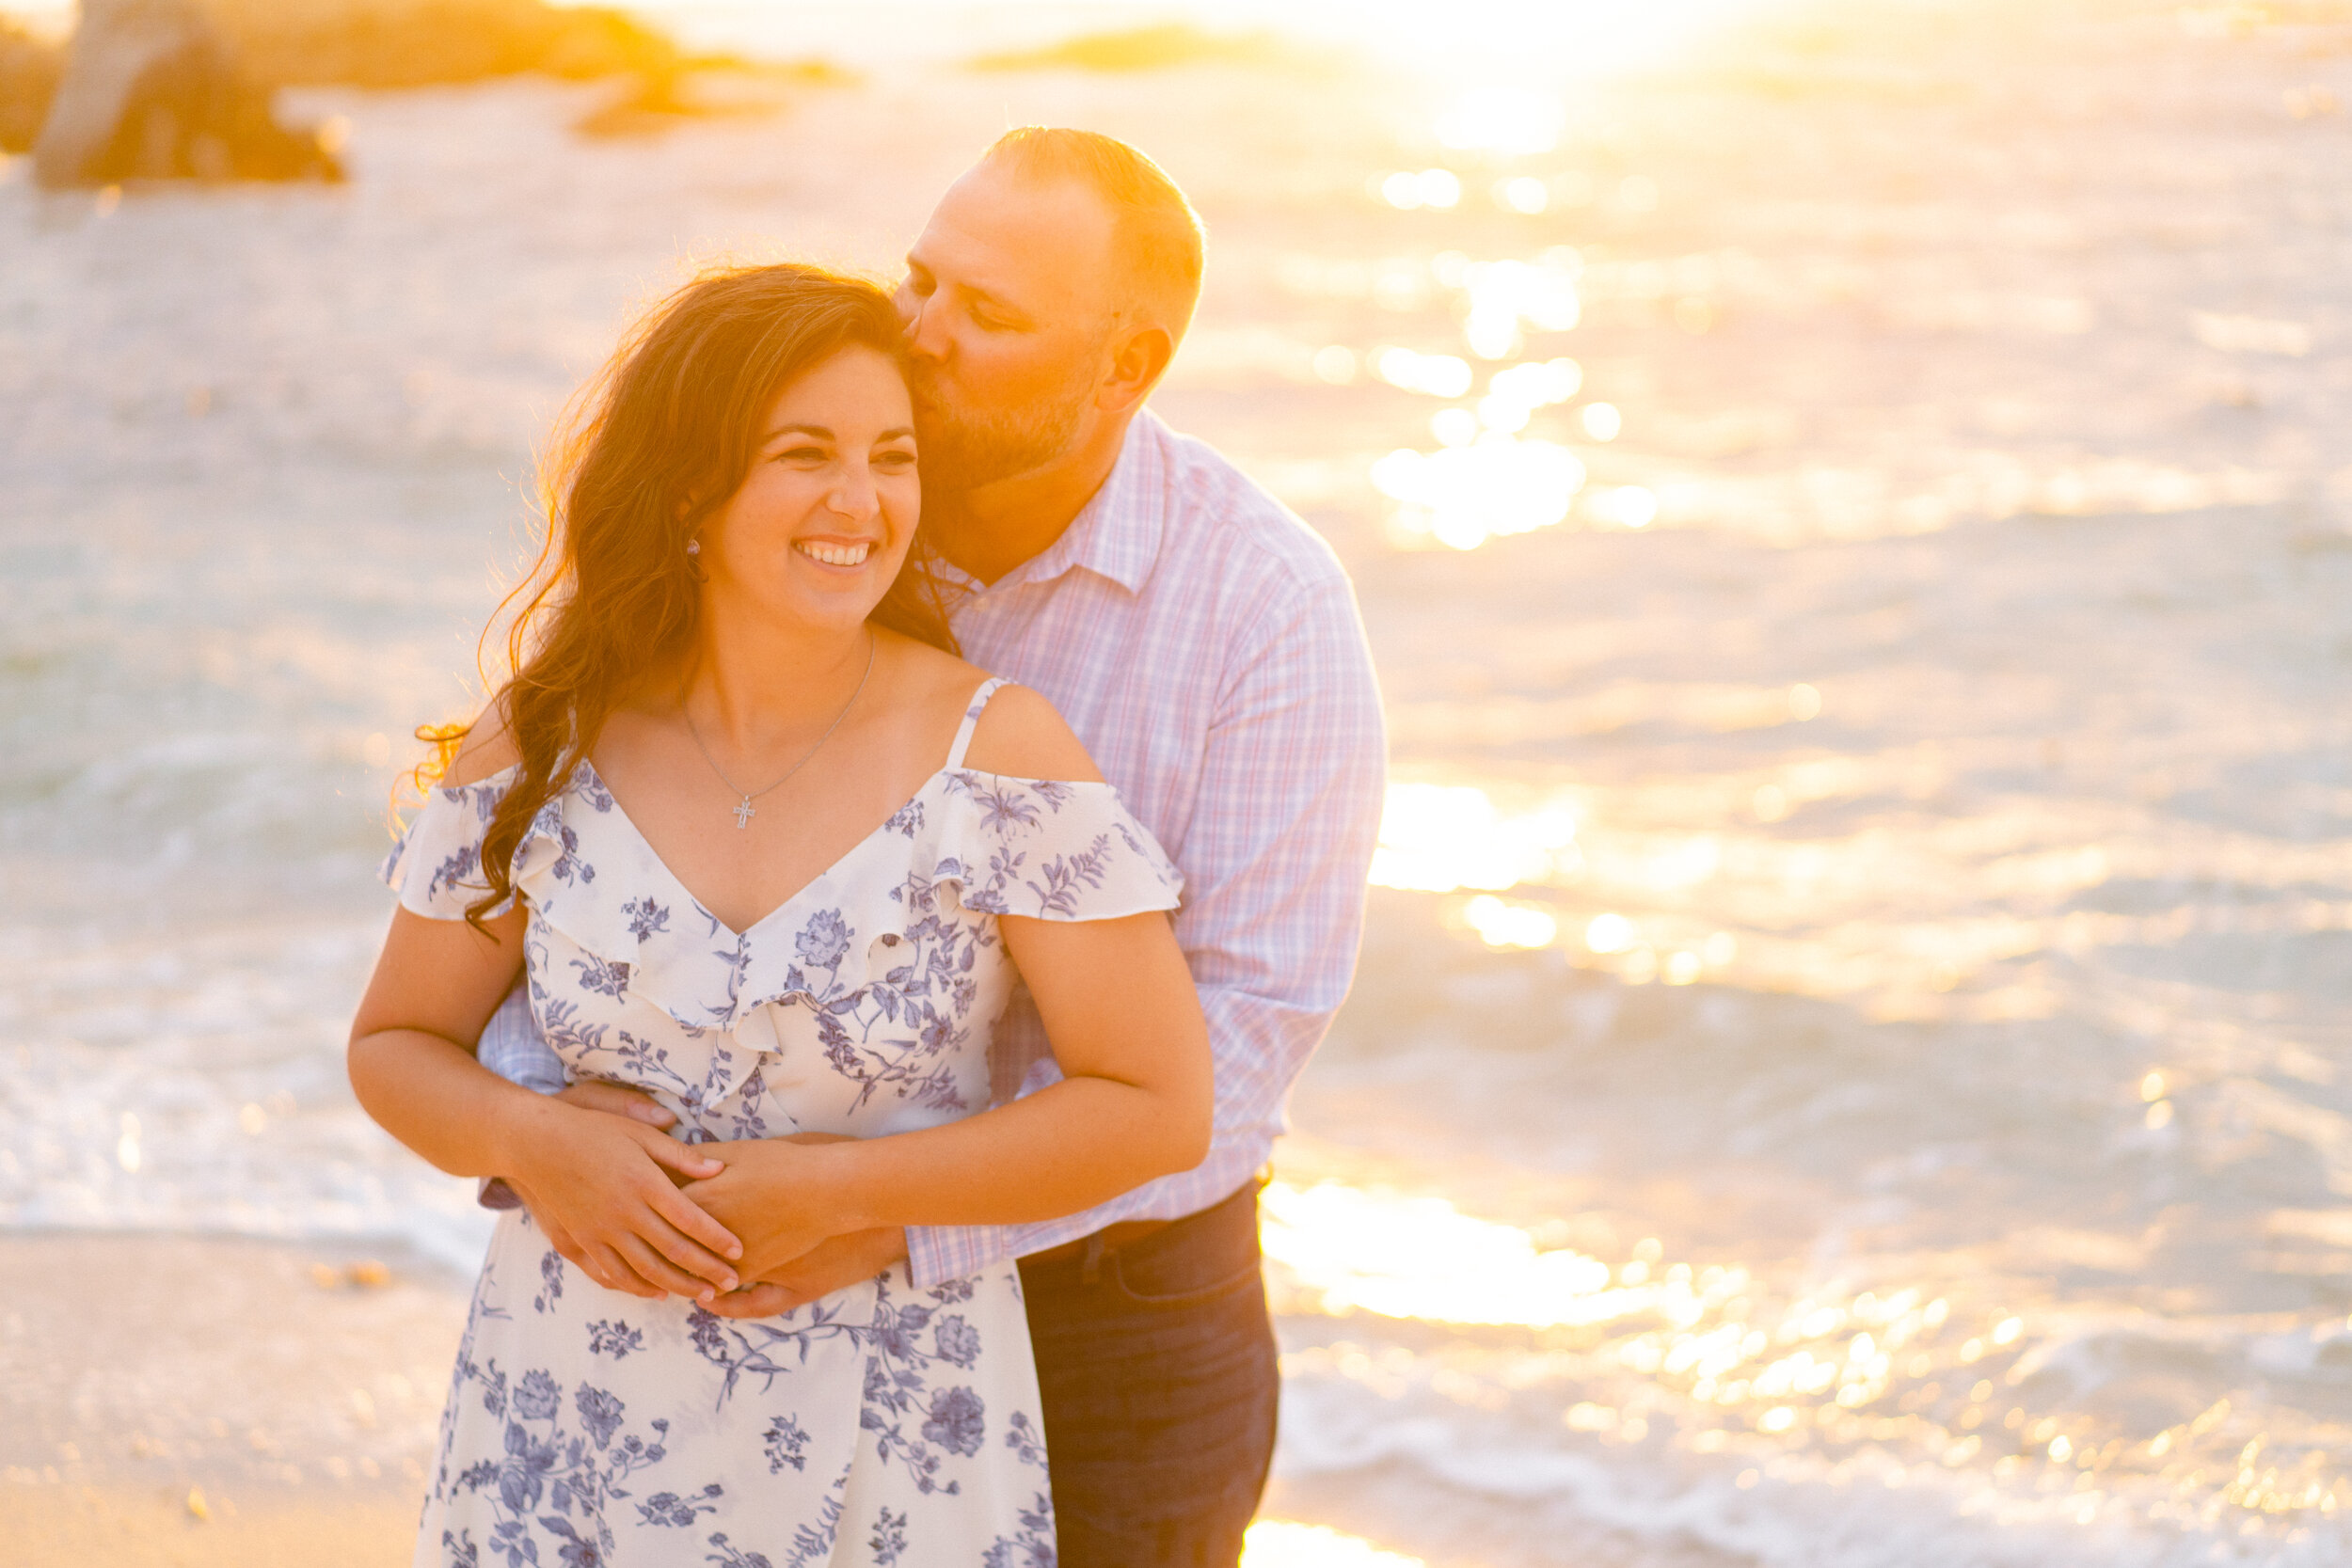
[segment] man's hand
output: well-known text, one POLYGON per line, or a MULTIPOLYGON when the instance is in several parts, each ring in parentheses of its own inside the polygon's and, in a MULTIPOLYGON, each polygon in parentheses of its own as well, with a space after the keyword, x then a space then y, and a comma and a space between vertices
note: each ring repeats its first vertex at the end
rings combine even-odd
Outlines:
POLYGON ((874 1277, 909 1255, 904 1228, 890 1227, 836 1236, 737 1291, 719 1294, 707 1309, 719 1315, 733 1318, 761 1318, 778 1315, 848 1287, 874 1277))

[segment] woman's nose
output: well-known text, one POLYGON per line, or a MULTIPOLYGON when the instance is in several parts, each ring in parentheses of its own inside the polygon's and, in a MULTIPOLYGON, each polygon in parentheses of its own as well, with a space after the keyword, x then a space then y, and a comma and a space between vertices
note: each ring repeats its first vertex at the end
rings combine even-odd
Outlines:
POLYGON ((880 509, 879 488, 869 465, 861 462, 845 465, 828 499, 830 508, 844 518, 862 522, 874 516, 880 509))

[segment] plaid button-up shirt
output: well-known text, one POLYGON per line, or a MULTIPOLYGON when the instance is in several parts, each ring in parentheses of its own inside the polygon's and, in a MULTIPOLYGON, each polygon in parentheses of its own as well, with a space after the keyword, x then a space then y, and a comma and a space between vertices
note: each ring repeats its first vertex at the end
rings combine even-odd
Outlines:
MULTIPOLYGON (((1011 1227, 914 1227, 908 1233, 913 1274, 925 1286, 1079 1238, 1122 1219, 1180 1219, 1232 1195, 1268 1159, 1290 1089, 1326 1032, 1352 977, 1384 790, 1384 736, 1375 676, 1350 584, 1320 536, 1203 443, 1176 435, 1148 410, 1134 420, 1107 482, 1052 546, 991 585, 951 578, 953 626, 971 662, 1031 687, 1051 700, 1185 877, 1176 930, 1206 1013, 1215 1062, 1216 1128, 1202 1164, 1065 1219, 1011 1227)), ((1059 1076, 1025 992, 999 1025, 992 1051, 995 1083, 1030 1093, 1059 1076)), ((507 1008, 485 1036, 482 1061, 517 1081, 546 1083, 549 1061, 523 1009, 507 1008)))

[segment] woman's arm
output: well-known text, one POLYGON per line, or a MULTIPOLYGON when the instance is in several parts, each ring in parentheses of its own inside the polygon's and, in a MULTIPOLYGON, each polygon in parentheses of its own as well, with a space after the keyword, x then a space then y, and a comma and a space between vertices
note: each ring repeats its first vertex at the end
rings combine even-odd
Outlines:
MULTIPOLYGON (((678 1192, 668 1173, 686 1179, 713 1174, 718 1164, 642 1121, 580 1108, 540 1096, 482 1069, 469 1047, 511 988, 521 966, 527 914, 518 905, 482 927, 397 910, 354 1024, 347 1055, 348 1074, 364 1109, 395 1138, 442 1170, 462 1176, 503 1175, 524 1186, 543 1220, 568 1233, 584 1266, 602 1284, 641 1295, 709 1293, 734 1288, 739 1275, 715 1253, 739 1254, 738 1240, 678 1192)), ((501 767, 502 736, 461 756, 450 782, 469 783, 501 767)))
POLYGON ((1023 1223, 1085 1210, 1152 1179, 1190 1168, 1208 1151, 1212 1097, 1208 1038, 1192 981, 1165 914, 1153 913, 1075 924, 1002 917, 1003 938, 1028 983, 1065 1077, 1033 1096, 939 1128, 868 1140, 809 1146, 764 1140, 701 1146, 727 1166, 723 1174, 688 1185, 686 1194, 745 1242, 741 1272, 754 1280, 834 1235, 883 1227, 1023 1223))
MULTIPOLYGON (((1212 1083, 1207 1033, 1192 980, 1165 913, 1080 923, 1000 916, 1001 938, 1031 989, 1063 1080, 1021 1101, 935 1129, 871 1140, 810 1147, 760 1141, 704 1147, 729 1168, 686 1188, 698 1203, 744 1240, 743 1276, 755 1279, 831 1236, 891 1226, 1017 1223, 1050 1218, 1086 1209, 1154 1178, 1190 1168, 1206 1154, 1211 1128, 1212 1083)), ((973 767, 1022 777, 1099 782, 1089 759, 1042 697, 1011 687, 993 700, 972 749, 973 767)))
POLYGON ((462 1176, 504 1175, 519 1183, 549 1219, 568 1231, 598 1283, 643 1296, 675 1293, 703 1296, 736 1287, 738 1272, 714 1252, 740 1251, 736 1239, 676 1189, 667 1172, 685 1180, 719 1168, 690 1147, 636 1119, 574 1107, 513 1084, 483 1069, 460 1040, 475 1038, 518 970, 524 916, 519 911, 488 923, 487 934, 463 922, 431 920, 399 909, 353 1028, 347 1059, 350 1079, 364 1109, 393 1136, 441 1170, 462 1176))

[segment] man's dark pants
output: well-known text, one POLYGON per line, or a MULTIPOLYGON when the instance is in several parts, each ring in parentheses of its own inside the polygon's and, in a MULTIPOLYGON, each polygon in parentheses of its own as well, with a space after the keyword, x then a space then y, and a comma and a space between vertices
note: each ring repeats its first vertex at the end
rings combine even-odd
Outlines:
POLYGON ((1022 1263, 1023 1282, 1040 1380, 1057 1530, 1059 1568, 1233 1568, 1266 1478, 1276 1433, 1279 1371, 1262 1277, 1254 1181, 1215 1207, 1116 1247, 1092 1238, 1072 1254, 1022 1263))

